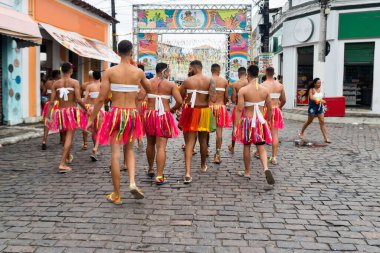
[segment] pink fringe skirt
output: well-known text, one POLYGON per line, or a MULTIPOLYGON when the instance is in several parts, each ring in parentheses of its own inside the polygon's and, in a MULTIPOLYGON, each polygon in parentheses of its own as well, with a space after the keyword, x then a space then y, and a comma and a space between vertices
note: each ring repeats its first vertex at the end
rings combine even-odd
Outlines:
MULTIPOLYGON (((98 112, 98 113, 94 120, 93 127, 95 134, 96 135, 91 137, 95 140, 99 138, 99 131, 101 128, 104 122, 105 118, 107 112, 102 109, 98 112)), ((91 116, 93 112, 94 106, 90 105, 88 108, 88 118, 91 117, 91 116)))
MULTIPOLYGON (((43 109, 42 114, 41 114, 44 119, 49 115, 47 115, 48 113, 48 108, 51 102, 49 101, 47 102, 46 102, 43 109)), ((56 109, 57 109, 59 105, 59 101, 57 100, 55 100, 50 113, 51 113, 56 109)))
POLYGON ((145 133, 148 136, 155 136, 169 138, 177 138, 180 133, 178 128, 176 125, 173 115, 169 112, 165 112, 165 114, 160 116, 158 116, 158 112, 154 110, 146 110, 144 116, 143 120, 145 133))
POLYGON ((108 143, 126 144, 127 142, 131 142, 136 139, 141 139, 143 135, 143 130, 140 117, 138 112, 136 108, 120 108, 111 106, 110 111, 105 115, 104 120, 99 132, 99 143, 103 145, 110 144, 108 143))
POLYGON ((61 108, 56 108, 52 111, 51 120, 48 126, 51 131, 55 132, 59 131, 63 132, 69 130, 74 130, 78 128, 83 129, 83 131, 86 127, 87 121, 86 115, 84 111, 75 106, 71 106, 73 107, 61 108))
POLYGON ((237 127, 236 128, 236 140, 246 145, 252 144, 257 145, 264 144, 268 144, 272 143, 272 137, 270 129, 267 123, 262 124, 258 119, 256 119, 256 123, 253 127, 252 122, 252 117, 249 117, 243 116, 240 121, 237 127))
POLYGON ((225 128, 230 127, 230 120, 227 109, 225 105, 211 105, 210 107, 212 111, 215 118, 216 124, 216 126, 225 128))
POLYGON ((279 107, 273 107, 272 110, 272 118, 270 119, 271 127, 278 129, 283 129, 284 127, 283 117, 282 112, 279 107))

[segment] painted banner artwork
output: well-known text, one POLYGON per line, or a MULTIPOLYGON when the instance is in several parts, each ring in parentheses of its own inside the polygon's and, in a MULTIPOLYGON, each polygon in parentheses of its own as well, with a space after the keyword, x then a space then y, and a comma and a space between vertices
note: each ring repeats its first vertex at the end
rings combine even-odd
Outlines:
POLYGON ((157 34, 153 33, 139 33, 138 35, 139 51, 139 60, 138 58, 139 63, 143 64, 145 69, 145 73, 151 73, 154 75, 156 74, 155 69, 157 62, 157 34))
POLYGON ((273 54, 271 53, 261 53, 259 56, 259 65, 260 75, 265 75, 265 69, 272 66, 272 62, 273 54))
POLYGON ((229 80, 230 82, 234 82, 238 80, 238 69, 241 67, 247 67, 248 61, 248 44, 249 42, 247 33, 239 34, 233 33, 231 34, 230 35, 230 73, 229 80))
POLYGON ((214 29, 238 29, 245 30, 247 27, 247 17, 245 9, 225 10, 170 10, 158 9, 156 10, 140 10, 138 13, 138 28, 141 29, 151 28, 172 29, 188 29, 192 28, 214 29))

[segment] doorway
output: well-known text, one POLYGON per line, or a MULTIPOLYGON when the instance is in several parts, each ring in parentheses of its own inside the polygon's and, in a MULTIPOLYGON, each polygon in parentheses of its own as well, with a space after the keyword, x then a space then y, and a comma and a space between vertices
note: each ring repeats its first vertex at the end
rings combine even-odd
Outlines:
POLYGON ((313 79, 314 56, 314 46, 308 46, 306 47, 301 47, 297 48, 298 63, 297 70, 297 105, 306 105, 308 104, 307 87, 312 83, 313 79))

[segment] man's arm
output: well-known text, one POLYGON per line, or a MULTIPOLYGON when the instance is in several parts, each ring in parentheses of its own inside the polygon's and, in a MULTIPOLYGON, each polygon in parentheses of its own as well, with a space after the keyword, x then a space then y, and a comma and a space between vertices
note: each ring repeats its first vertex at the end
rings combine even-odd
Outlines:
POLYGON ((183 102, 182 96, 181 96, 180 92, 175 84, 173 82, 172 87, 172 95, 176 102, 175 107, 174 105, 171 109, 172 114, 173 113, 178 110, 181 106, 183 102))
MULTIPOLYGON (((236 127, 238 124, 241 118, 242 112, 244 108, 244 89, 241 89, 238 94, 238 104, 236 106, 235 117, 234 122, 235 122, 234 126, 236 127)), ((234 132, 232 133, 235 133, 235 129, 234 132)))
POLYGON ((215 82, 211 77, 210 82, 209 93, 209 97, 211 102, 214 103, 217 101, 217 97, 216 86, 215 82))
POLYGON ((232 87, 232 94, 231 99, 233 103, 236 103, 237 101, 237 92, 236 88, 238 81, 237 81, 231 85, 232 87))
POLYGON ((141 80, 141 84, 146 93, 150 93, 151 91, 151 86, 150 81, 146 78, 145 73, 141 70, 140 69, 141 80))
POLYGON ((284 108, 283 107, 286 103, 286 97, 284 88, 282 88, 280 98, 280 109, 284 108))
MULTIPOLYGON (((137 96, 137 100, 139 101, 143 101, 145 98, 147 93, 146 92, 144 88, 142 86, 141 89, 137 96)), ((148 82, 150 82, 149 79, 148 82)))
POLYGON ((267 119, 269 119, 269 124, 270 122, 271 117, 272 119, 272 103, 269 91, 266 88, 266 94, 265 105, 267 108, 267 119))
POLYGON ((224 100, 224 104, 227 104, 228 100, 228 95, 229 87, 228 82, 229 81, 225 80, 225 89, 224 100))
POLYGON ((89 96, 90 86, 91 85, 87 85, 85 92, 85 97, 84 95, 83 101, 87 101, 89 96))
POLYGON ((107 98, 108 98, 110 87, 109 73, 109 69, 104 72, 101 83, 99 96, 95 102, 94 108, 90 118, 88 121, 88 123, 87 128, 92 125, 93 122, 95 118, 104 104, 107 98))
POLYGON ((76 81, 74 87, 75 97, 77 102, 81 107, 87 111, 87 109, 84 102, 83 101, 81 97, 81 93, 80 95, 81 89, 79 84, 80 83, 76 81))

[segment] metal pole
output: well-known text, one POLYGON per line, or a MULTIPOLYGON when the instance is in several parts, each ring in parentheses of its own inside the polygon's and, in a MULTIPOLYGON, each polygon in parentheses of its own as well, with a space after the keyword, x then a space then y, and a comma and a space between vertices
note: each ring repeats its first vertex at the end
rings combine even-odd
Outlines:
MULTIPOLYGON (((112 36, 113 48, 114 52, 117 52, 117 46, 116 29, 116 23, 114 22, 112 22, 112 36)), ((116 18, 115 4, 115 0, 111 0, 111 14, 114 19, 116 18)))
POLYGON ((319 50, 319 55, 318 60, 321 62, 325 62, 326 58, 326 44, 327 24, 327 19, 326 10, 328 6, 328 0, 320 0, 321 7, 320 16, 320 31, 319 46, 318 44, 319 50))
POLYGON ((263 45, 262 45, 264 50, 262 51, 266 53, 270 51, 269 48, 269 31, 270 27, 269 12, 269 0, 264 0, 263 13, 263 19, 265 27, 263 35, 264 37, 263 45))

